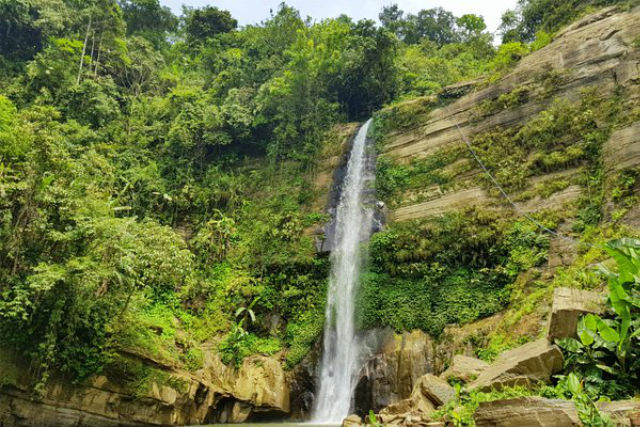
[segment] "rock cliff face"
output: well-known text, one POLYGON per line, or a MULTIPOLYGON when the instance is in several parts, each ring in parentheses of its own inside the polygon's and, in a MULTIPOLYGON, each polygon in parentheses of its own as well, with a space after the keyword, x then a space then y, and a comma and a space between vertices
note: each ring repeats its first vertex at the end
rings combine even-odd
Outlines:
MULTIPOLYGON (((576 101, 586 88, 593 88, 602 98, 624 91, 628 120, 612 131, 602 150, 602 161, 606 187, 611 186, 618 172, 640 168, 640 50, 637 46, 640 39, 640 6, 628 11, 606 9, 577 22, 556 35, 551 44, 527 56, 510 72, 494 83, 477 81, 448 88, 443 96, 457 99, 446 107, 434 108, 434 99, 414 100, 391 109, 411 108, 418 112, 409 125, 399 126, 388 134, 381 154, 396 162, 405 164, 447 151, 466 150, 459 131, 472 138, 485 132, 521 126, 533 116, 548 108, 556 97, 576 101), (505 107, 503 96, 513 100, 505 107)), ((212 349, 206 356, 203 370, 189 373, 140 356, 142 364, 157 373, 156 380, 134 390, 122 385, 122 378, 107 375, 94 378, 85 384, 73 385, 63 380, 52 380, 41 397, 31 395, 27 380, 6 381, 6 372, 0 372, 0 426, 49 425, 56 426, 176 425, 272 419, 294 413, 303 417, 310 409, 314 379, 313 364, 304 364, 287 376, 277 358, 257 357, 248 358, 239 369, 225 366, 212 349)), ((490 333, 503 315, 498 314, 470 325, 447 327, 438 342, 418 331, 400 335, 384 332, 382 346, 371 355, 362 371, 355 398, 356 411, 363 414, 410 398, 420 378, 427 374, 439 375, 449 366, 455 354, 474 355, 470 338, 490 333)), ((432 217, 449 211, 472 206, 501 210, 508 209, 500 198, 478 182, 482 172, 469 156, 460 156, 439 170, 452 182, 448 187, 436 185, 408 190, 390 209, 390 221, 403 221, 432 217)), ((545 196, 537 194, 517 202, 522 211, 531 212, 545 208, 558 208, 575 202, 587 189, 573 178, 582 172, 581 165, 571 165, 546 175, 527 177, 527 190, 550 180, 565 179, 570 184, 545 196)), ((340 165, 349 137, 356 129, 357 125, 346 125, 327 148, 316 178, 316 188, 320 194, 328 194, 336 168, 340 165)), ((570 262, 573 249, 560 239, 552 239, 549 269, 570 262)), ((640 227, 640 205, 629 208, 622 220, 633 227, 640 227)), ((534 335, 547 324, 538 322, 531 325, 534 335)), ((319 197, 314 202, 324 206, 327 198, 319 197)), ((475 371, 465 370, 465 375, 475 376, 475 371)))
MULTIPOLYGON (((584 162, 572 162, 526 175, 524 188, 508 192, 519 208, 515 211, 488 182, 461 137, 461 132, 475 145, 476 139, 493 132, 516 132, 561 99, 569 105, 578 103, 588 92, 601 99, 619 97, 623 105, 599 155, 598 161, 602 166, 605 221, 610 221, 614 207, 609 195, 622 171, 640 171, 640 51, 637 44, 640 39, 640 6, 630 10, 604 9, 577 22, 557 34, 549 45, 524 57, 515 68, 492 83, 479 80, 447 88, 438 98, 426 97, 391 106, 381 113, 382 120, 388 120, 382 132, 380 155, 395 165, 407 166, 439 164, 431 171, 447 182, 411 187, 390 200, 388 220, 392 223, 427 219, 453 211, 474 207, 515 215, 542 211, 575 212, 579 199, 589 192, 584 162), (543 187, 550 188, 555 181, 564 183, 550 191, 538 191, 543 187)), ((501 323, 509 322, 509 334, 534 338, 548 327, 553 289, 531 311, 506 320, 504 312, 463 326, 448 326, 437 340, 421 337, 414 340, 412 346, 424 348, 422 357, 403 358, 426 366, 415 366, 408 370, 422 374, 433 373, 439 376, 451 363, 455 354, 474 356, 474 346, 493 333, 501 323)), ((360 416, 369 408, 377 412, 382 404, 394 404, 410 397, 407 387, 415 384, 416 377, 399 382, 400 346, 389 345, 366 365, 358 390, 356 412, 360 416)), ((501 371, 509 371, 504 380, 519 383, 521 371, 528 376, 529 367, 547 377, 558 369, 561 359, 558 349, 541 342, 531 344, 541 357, 527 357, 527 367, 515 356, 503 362, 512 368, 500 367, 501 371)), ((546 264, 517 278, 523 294, 539 291, 525 288, 528 281, 552 278, 556 268, 570 265, 575 260, 576 248, 572 242, 552 236, 546 264)), ((636 204, 623 212, 618 221, 636 229, 640 226, 640 208, 636 204)), ((575 330, 577 308, 556 306, 553 311, 569 317, 575 330)), ((571 233, 573 222, 568 218, 557 228, 563 233, 571 233)), ((554 337, 566 334, 559 325, 552 325, 554 337)), ((494 380, 488 370, 476 385, 494 380)), ((640 191, 636 184, 632 190, 637 197, 640 191)), ((565 145, 579 144, 578 140, 570 140, 565 145)), ((524 162, 532 161, 531 154, 524 162)))
POLYGON ((376 331, 377 335, 381 337, 382 345, 366 362, 361 372, 361 376, 356 388, 355 397, 356 414, 366 415, 372 409, 377 412, 382 408, 390 404, 409 397, 418 379, 427 373, 433 372, 434 362, 434 344, 432 339, 422 331, 414 331, 401 334, 395 334, 389 331, 376 331))
MULTIPOLYGON (((289 386, 280 362, 272 358, 258 356, 246 359, 240 368, 224 365, 214 353, 207 353, 204 368, 195 373, 188 373, 168 366, 164 366, 153 360, 143 360, 147 367, 156 371, 155 380, 133 390, 122 383, 122 379, 114 375, 98 376, 83 384, 74 385, 61 379, 50 381, 42 397, 33 396, 26 378, 0 388, 0 426, 26 426, 37 425, 60 426, 175 425, 203 424, 222 422, 242 422, 252 419, 262 419, 272 417, 283 417, 289 413, 290 403, 289 386)), ((21 366, 18 371, 26 371, 21 366)))
MULTIPOLYGON (((563 29, 549 45, 523 58, 513 70, 493 84, 473 83, 451 92, 454 97, 463 91, 468 93, 446 107, 428 111, 428 99, 426 111, 408 126, 393 131, 387 135, 382 154, 403 163, 456 149, 466 150, 460 132, 471 139, 480 133, 523 125, 530 118, 549 107, 556 97, 576 101, 585 89, 594 88, 601 97, 612 96, 616 90, 624 89, 628 93, 630 105, 636 105, 640 95, 640 52, 634 43, 640 35, 640 28, 637 24, 640 14, 640 8, 623 13, 613 8, 606 9, 563 29), (501 105, 493 105, 504 95, 514 95, 515 100, 501 105)), ((393 207, 390 217, 394 222, 433 216, 452 210, 470 206, 503 206, 499 196, 493 197, 474 178, 481 174, 481 169, 467 157, 441 169, 455 184, 450 188, 444 189, 437 185, 412 191, 404 195, 399 203, 393 207)), ((614 131, 603 150, 603 158, 607 172, 640 166, 640 130, 637 117, 623 127, 614 131)), ((535 199, 521 206, 526 212, 558 206, 576 199, 585 189, 578 185, 570 185, 548 197, 535 199)), ((570 176, 579 172, 579 168, 571 167, 560 173, 570 176)), ((529 178, 530 187, 551 176, 529 178)), ((400 109, 408 107, 400 105, 392 108, 400 109)))

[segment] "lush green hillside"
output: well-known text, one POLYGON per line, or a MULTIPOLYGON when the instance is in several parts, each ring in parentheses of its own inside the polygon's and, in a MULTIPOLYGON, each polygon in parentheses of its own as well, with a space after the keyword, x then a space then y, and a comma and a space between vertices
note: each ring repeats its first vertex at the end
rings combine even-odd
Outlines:
MULTIPOLYGON (((0 339, 18 357, 28 360, 34 383, 40 390, 53 373, 77 381, 103 371, 121 369, 123 352, 138 353, 193 372, 202 365, 202 346, 213 346, 230 365, 253 353, 274 354, 282 350, 284 363, 291 368, 301 361, 321 333, 328 259, 316 255, 311 231, 325 222, 326 186, 319 186, 316 179, 330 148, 339 157, 347 135, 337 135, 334 124, 363 120, 385 106, 403 99, 440 94, 444 86, 484 75, 487 84, 498 80, 525 55, 546 45, 557 28, 591 9, 583 7, 567 9, 561 1, 522 0, 519 12, 505 15, 505 44, 495 48, 482 18, 472 15, 457 16, 438 8, 411 15, 389 6, 380 13, 382 27, 369 20, 355 21, 345 16, 314 23, 284 4, 261 24, 239 28, 231 14, 213 7, 187 10, 178 18, 155 0, 0 0, 0 247, 0 339)), ((522 219, 474 210, 414 224, 394 224, 372 239, 371 272, 367 275, 362 300, 362 326, 390 326, 398 330, 421 328, 437 336, 448 323, 463 323, 495 313, 509 304, 518 274, 543 262, 550 240, 522 219)), ((603 191, 597 158, 599 147, 616 123, 617 99, 596 101, 587 96, 579 104, 555 104, 520 128, 484 133, 475 139, 485 163, 496 169, 508 160, 503 183, 511 191, 522 190, 526 175, 580 162, 598 194, 603 191), (576 152, 570 137, 589 134, 576 152), (548 139, 558 134, 566 135, 567 142, 548 139)), ((448 185, 447 177, 433 171, 465 155, 458 149, 402 166, 382 156, 378 172, 378 192, 391 205, 412 189, 431 184, 448 185)), ((410 126, 442 99, 421 98, 417 108, 389 116, 388 109, 378 114, 376 133, 381 145, 391 126, 410 126)), ((598 235, 603 196, 581 200, 573 212, 577 238, 598 235)), ((630 204, 638 175, 624 175, 614 197, 621 207, 630 204)), ((479 117, 518 102, 518 91, 478 110, 479 117)), ((562 211, 539 216, 548 226, 555 227, 563 215, 562 211)), ((540 193, 568 184, 562 181, 540 187, 540 193)))

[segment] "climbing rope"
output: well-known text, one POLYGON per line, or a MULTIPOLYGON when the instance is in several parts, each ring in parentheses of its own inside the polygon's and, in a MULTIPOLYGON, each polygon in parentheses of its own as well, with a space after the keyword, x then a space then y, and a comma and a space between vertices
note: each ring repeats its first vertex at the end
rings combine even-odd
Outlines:
MULTIPOLYGON (((462 130, 454 115, 450 111, 449 106, 445 105, 444 108, 449 114, 455 125, 458 132, 475 160, 501 194, 509 203, 513 207, 516 212, 542 230, 558 238, 566 240, 576 245, 581 243, 593 248, 603 249, 588 242, 581 242, 574 238, 563 234, 547 227, 545 225, 538 221, 517 205, 507 193, 478 156, 470 141, 462 130)), ((477 93, 477 86, 474 90, 473 94, 477 93)))

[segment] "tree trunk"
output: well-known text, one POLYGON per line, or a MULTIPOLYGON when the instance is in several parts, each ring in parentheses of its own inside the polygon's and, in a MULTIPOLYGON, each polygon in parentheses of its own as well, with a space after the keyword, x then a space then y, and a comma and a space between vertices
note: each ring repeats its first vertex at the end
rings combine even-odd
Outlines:
POLYGON ((89 34, 91 29, 92 21, 92 16, 90 15, 89 23, 88 23, 85 36, 82 52, 79 65, 79 70, 78 72, 76 85, 80 83, 81 75, 82 70, 84 61, 84 57, 86 53, 86 50, 88 42, 89 34))
POLYGON ((97 56, 95 65, 94 70, 94 80, 95 78, 96 80, 98 71, 100 58, 101 56, 101 47, 103 35, 101 33, 98 43, 97 56))

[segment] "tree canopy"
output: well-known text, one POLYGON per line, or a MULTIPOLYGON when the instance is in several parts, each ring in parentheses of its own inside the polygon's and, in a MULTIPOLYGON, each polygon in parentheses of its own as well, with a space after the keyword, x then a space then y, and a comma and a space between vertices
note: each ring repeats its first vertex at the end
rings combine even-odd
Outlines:
MULTIPOLYGON (((407 15, 395 5, 385 7, 380 14, 381 26, 370 20, 355 21, 346 16, 318 21, 303 19, 298 11, 284 3, 260 24, 241 27, 229 12, 215 7, 185 10, 179 18, 156 0, 0 0, 0 338, 31 360, 41 382, 55 369, 81 379, 106 367, 119 349, 161 342, 168 334, 177 341, 176 323, 189 329, 189 336, 166 352, 183 364, 191 363, 195 344, 232 330, 238 307, 250 307, 257 317, 245 344, 253 349, 289 346, 298 361, 317 336, 322 320, 322 295, 327 276, 327 259, 316 257, 308 231, 326 219, 314 204, 313 181, 323 143, 336 123, 363 120, 382 107, 404 97, 436 94, 445 85, 505 69, 530 48, 518 42, 495 49, 482 17, 468 14, 458 17, 438 7, 407 15), (167 323, 160 337, 137 325, 153 321, 167 323), (282 322, 274 333, 266 324, 274 312, 282 322)), ((542 0, 530 0, 508 23, 526 38, 541 21, 534 12, 542 0)))

